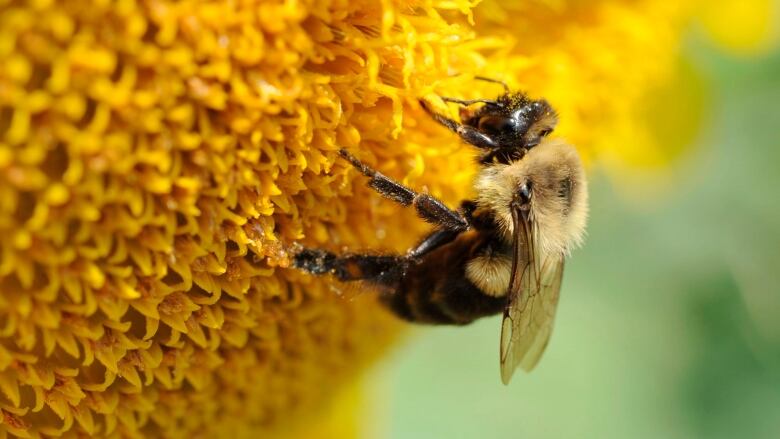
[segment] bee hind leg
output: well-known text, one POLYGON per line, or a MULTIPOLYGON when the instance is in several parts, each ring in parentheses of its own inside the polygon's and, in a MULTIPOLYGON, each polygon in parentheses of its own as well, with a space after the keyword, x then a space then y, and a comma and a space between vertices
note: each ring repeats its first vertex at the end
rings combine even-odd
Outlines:
POLYGON ((403 256, 399 255, 364 254, 351 254, 338 255, 325 250, 300 247, 292 259, 294 267, 312 274, 319 275, 331 274, 341 281, 365 280, 384 285, 391 285, 397 282, 405 273, 407 268, 432 251, 452 241, 458 236, 460 232, 444 229, 438 229, 427 236, 403 256))
POLYGON ((324 250, 303 248, 293 257, 293 266, 304 271, 317 275, 331 274, 341 281, 351 281, 364 280, 383 285, 393 285, 402 277, 410 261, 407 257, 395 255, 350 254, 338 255, 324 250))

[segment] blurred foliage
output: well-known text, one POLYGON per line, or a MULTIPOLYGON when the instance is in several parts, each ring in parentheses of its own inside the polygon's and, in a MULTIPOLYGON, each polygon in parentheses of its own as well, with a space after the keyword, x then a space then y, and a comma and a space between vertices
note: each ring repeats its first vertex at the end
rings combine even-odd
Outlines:
POLYGON ((707 438, 760 437, 778 437, 777 408, 780 403, 780 347, 776 344, 769 343, 758 334, 747 313, 736 283, 724 272, 721 277, 714 275, 690 286, 691 290, 697 297, 691 300, 688 311, 691 319, 691 333, 697 340, 698 349, 690 364, 681 396, 690 410, 690 417, 698 436, 707 438))

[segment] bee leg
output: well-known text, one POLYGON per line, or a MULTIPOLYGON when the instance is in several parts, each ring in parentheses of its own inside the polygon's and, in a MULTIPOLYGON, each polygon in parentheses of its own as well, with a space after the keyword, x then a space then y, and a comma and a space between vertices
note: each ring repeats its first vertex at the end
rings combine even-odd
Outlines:
POLYGON ((456 231, 445 229, 438 229, 427 236, 416 246, 408 250, 405 256, 394 255, 352 254, 338 255, 321 249, 299 248, 293 259, 293 266, 309 273, 317 275, 331 274, 341 281, 366 280, 385 285, 391 285, 402 277, 409 265, 416 263, 418 259, 438 248, 452 241, 460 234, 456 231))
POLYGON ((414 260, 418 259, 443 245, 453 241, 461 232, 445 229, 440 229, 431 233, 427 236, 419 243, 414 247, 408 250, 406 254, 407 258, 414 260))
POLYGON ((324 250, 303 248, 293 257, 293 266, 297 268, 315 275, 331 274, 341 281, 349 281, 364 280, 387 286, 395 284, 403 275, 410 262, 408 258, 396 255, 382 255, 352 254, 338 255, 324 250))
POLYGON ((434 111, 425 100, 420 100, 421 105, 426 112, 437 122, 446 127, 460 136, 462 140, 476 147, 484 149, 493 149, 499 146, 492 138, 485 134, 480 132, 476 128, 466 125, 464 125, 434 111))
MULTIPOLYGON (((463 231, 447 229, 436 229, 424 238, 414 247, 407 251, 406 257, 416 262, 420 258, 442 246, 451 242, 457 238, 463 231)), ((476 202, 469 200, 463 200, 459 210, 470 225, 474 223, 473 213, 477 208, 476 202)))
POLYGON ((362 162, 342 148, 339 153, 362 173, 370 178, 369 186, 385 197, 405 206, 413 206, 420 217, 426 221, 440 226, 445 229, 456 231, 466 230, 469 226, 467 219, 460 213, 450 209, 439 200, 427 194, 418 193, 378 172, 362 162))

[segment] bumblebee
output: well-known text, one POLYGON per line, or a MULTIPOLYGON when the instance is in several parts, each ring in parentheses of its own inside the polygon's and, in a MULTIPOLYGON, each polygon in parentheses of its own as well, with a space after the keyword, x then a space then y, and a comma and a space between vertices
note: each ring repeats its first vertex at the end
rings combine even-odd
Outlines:
POLYGON ((500 365, 502 381, 507 384, 518 366, 529 372, 537 364, 550 338, 561 285, 565 258, 583 241, 588 209, 587 184, 582 164, 575 148, 561 139, 548 137, 557 124, 557 115, 547 101, 530 99, 525 93, 510 91, 504 83, 486 78, 476 78, 504 84, 504 93, 495 99, 466 100, 442 97, 444 101, 460 105, 460 122, 438 113, 424 100, 420 101, 423 109, 437 122, 459 135, 462 140, 480 150, 480 170, 474 182, 475 199, 463 201, 456 211, 430 195, 417 192, 376 171, 342 148, 340 155, 368 178, 368 185, 383 196, 403 206, 413 207, 420 218, 434 225, 433 231, 403 255, 349 253, 338 255, 321 249, 297 248, 292 266, 316 275, 331 274, 341 281, 363 281, 380 288, 382 303, 397 316, 415 323, 464 325, 482 317, 503 313, 500 343, 500 365))

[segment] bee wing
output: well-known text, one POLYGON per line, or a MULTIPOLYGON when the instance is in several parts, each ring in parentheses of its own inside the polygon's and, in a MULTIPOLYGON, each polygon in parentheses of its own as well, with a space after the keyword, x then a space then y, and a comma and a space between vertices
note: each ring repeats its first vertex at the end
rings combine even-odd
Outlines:
POLYGON ((538 362, 548 342, 551 332, 561 284, 564 260, 562 255, 552 255, 546 256, 540 253, 538 247, 538 230, 532 221, 523 216, 519 210, 513 209, 512 213, 514 226, 513 241, 513 257, 512 270, 502 324, 500 354, 501 376, 504 384, 508 384, 515 370, 519 366, 528 371, 532 370, 538 362))

